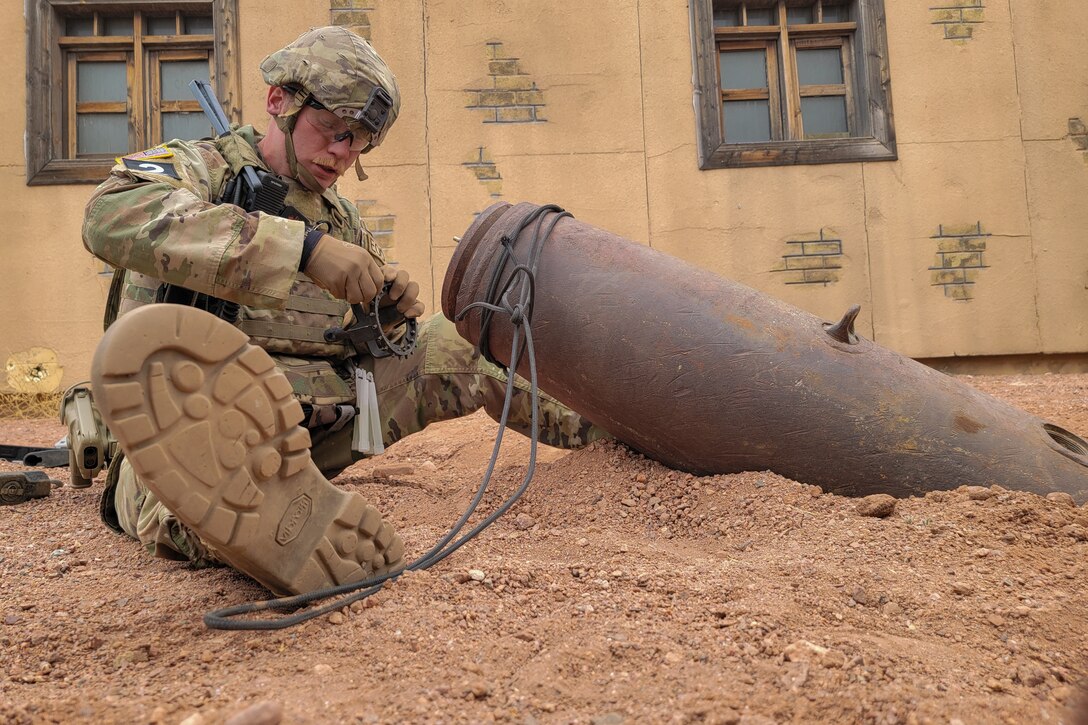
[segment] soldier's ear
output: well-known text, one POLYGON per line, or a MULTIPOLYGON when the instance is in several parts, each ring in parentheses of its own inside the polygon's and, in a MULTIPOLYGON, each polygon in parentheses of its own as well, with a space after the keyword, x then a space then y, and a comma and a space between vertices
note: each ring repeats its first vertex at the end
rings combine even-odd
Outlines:
POLYGON ((292 98, 291 94, 283 88, 278 86, 269 86, 266 102, 266 109, 269 114, 275 116, 279 115, 287 110, 292 98))

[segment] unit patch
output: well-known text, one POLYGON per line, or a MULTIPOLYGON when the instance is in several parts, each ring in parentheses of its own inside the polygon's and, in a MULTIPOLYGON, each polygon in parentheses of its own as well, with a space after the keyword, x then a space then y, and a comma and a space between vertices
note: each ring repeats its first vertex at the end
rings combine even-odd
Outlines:
POLYGON ((138 171, 155 174, 161 174, 176 179, 180 179, 173 162, 161 159, 156 159, 152 161, 123 157, 122 161, 126 168, 134 171, 138 171))
POLYGON ((123 163, 127 169, 155 174, 161 174, 176 179, 181 179, 173 163, 174 151, 164 146, 159 146, 115 159, 116 163, 123 163))

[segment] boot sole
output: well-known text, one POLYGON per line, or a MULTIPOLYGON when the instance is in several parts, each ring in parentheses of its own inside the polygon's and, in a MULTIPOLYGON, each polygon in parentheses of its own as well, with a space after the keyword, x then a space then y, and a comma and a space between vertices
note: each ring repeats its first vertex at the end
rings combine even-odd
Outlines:
POLYGON ((111 325, 96 350, 92 366, 93 393, 103 417, 140 479, 184 523, 213 548, 217 556, 279 594, 300 594, 403 568, 404 544, 378 511, 358 493, 343 491, 327 481, 310 458, 310 432, 298 425, 304 416, 288 382, 265 351, 249 343, 248 336, 233 326, 196 308, 159 303, 134 310, 111 325))

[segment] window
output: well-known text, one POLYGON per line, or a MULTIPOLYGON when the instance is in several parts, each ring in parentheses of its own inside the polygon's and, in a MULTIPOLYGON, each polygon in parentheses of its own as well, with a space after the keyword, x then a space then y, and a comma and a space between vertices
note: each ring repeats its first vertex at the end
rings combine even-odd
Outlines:
POLYGON ((692 0, 699 156, 701 169, 751 166, 826 163, 896 159, 891 107, 883 0, 692 0))
POLYGON ((236 19, 237 0, 115 0, 106 3, 89 0, 30 0, 28 7, 28 106, 27 110, 28 148, 27 179, 29 185, 50 184, 97 183, 105 178, 116 156, 149 147, 173 138, 196 138, 213 134, 187 84, 195 78, 211 82, 230 117, 238 118, 238 69, 223 61, 237 58, 236 19))

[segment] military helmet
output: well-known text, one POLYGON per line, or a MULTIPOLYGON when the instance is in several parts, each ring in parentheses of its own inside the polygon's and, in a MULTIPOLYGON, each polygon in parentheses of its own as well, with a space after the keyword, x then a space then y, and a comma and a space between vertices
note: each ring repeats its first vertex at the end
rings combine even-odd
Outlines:
POLYGON ((343 119, 351 127, 361 127, 370 133, 372 140, 369 148, 379 145, 394 122, 399 111, 400 97, 395 77, 387 65, 367 41, 339 25, 311 29, 283 48, 267 56, 260 65, 266 83, 295 90, 299 106, 308 99, 314 100, 343 119))

